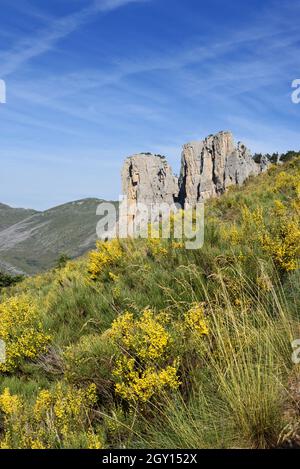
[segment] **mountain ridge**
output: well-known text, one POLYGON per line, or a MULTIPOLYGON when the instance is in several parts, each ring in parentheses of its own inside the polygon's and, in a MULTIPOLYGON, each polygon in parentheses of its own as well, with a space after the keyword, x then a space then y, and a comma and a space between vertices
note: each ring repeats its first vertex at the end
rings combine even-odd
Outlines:
MULTIPOLYGON (((59 205, 43 211, 38 211, 27 209, 15 209, 0 203, 0 269, 9 273, 31 275, 52 268, 59 255, 64 253, 73 258, 78 257, 94 246, 96 239, 96 227, 98 219, 96 215, 96 207, 105 200, 96 198, 87 198, 73 201, 59 205)), ((117 202, 111 202, 118 206, 117 202)))
POLYGON ((33 209, 19 208, 14 208, 6 204, 2 203, 0 203, 0 232, 4 229, 34 214, 39 212, 33 209))

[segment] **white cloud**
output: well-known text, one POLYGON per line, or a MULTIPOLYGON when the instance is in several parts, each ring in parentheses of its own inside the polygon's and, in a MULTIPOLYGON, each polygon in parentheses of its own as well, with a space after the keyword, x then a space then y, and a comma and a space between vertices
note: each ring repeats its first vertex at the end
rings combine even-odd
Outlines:
POLYGON ((143 2, 148 1, 150 0, 96 0, 95 3, 95 7, 97 10, 104 11, 110 11, 121 7, 127 4, 132 3, 143 2))

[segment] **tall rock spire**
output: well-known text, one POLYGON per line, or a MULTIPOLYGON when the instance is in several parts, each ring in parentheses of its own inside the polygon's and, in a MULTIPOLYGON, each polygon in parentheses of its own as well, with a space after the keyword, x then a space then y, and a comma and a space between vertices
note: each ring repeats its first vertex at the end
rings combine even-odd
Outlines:
POLYGON ((249 151, 244 144, 240 142, 236 145, 231 132, 226 132, 222 131, 215 135, 211 135, 202 141, 188 143, 183 146, 180 177, 180 202, 184 205, 186 204, 193 205, 199 201, 220 195, 225 192, 227 188, 233 185, 241 185, 249 176, 258 174, 264 170, 266 166, 255 163, 249 151))
POLYGON ((124 164, 122 172, 122 184, 123 194, 127 196, 128 202, 130 204, 143 203, 147 205, 164 202, 170 204, 174 203, 178 197, 178 179, 174 176, 171 168, 164 157, 158 155, 148 154, 138 154, 127 158, 124 164))
POLYGON ((127 198, 128 207, 133 214, 139 202, 149 207, 154 204, 165 203, 170 205, 179 201, 182 206, 193 205, 201 201, 223 194, 230 186, 243 184, 248 177, 263 172, 268 168, 269 162, 263 158, 259 164, 255 162, 250 152, 242 142, 236 144, 231 132, 222 131, 214 135, 210 135, 202 141, 188 143, 183 146, 180 176, 179 180, 174 176, 171 168, 164 157, 152 154, 136 154, 126 159, 122 172, 122 185, 123 193, 127 198))

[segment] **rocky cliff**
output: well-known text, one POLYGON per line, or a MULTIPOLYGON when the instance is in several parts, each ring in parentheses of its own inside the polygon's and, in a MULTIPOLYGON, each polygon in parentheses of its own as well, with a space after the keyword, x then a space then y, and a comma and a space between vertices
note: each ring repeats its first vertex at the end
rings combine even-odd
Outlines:
POLYGON ((189 143, 183 146, 180 177, 180 201, 183 205, 188 204, 192 205, 199 201, 217 196, 225 192, 230 186, 243 184, 248 177, 252 175, 257 175, 268 167, 267 161, 263 160, 259 164, 254 161, 250 152, 242 142, 235 143, 231 132, 220 132, 215 135, 211 135, 202 141, 189 143))
POLYGON ((122 174, 122 184, 123 194, 127 196, 129 206, 135 205, 140 202, 149 206, 152 204, 165 202, 170 204, 177 200, 179 191, 178 180, 173 174, 172 170, 165 158, 159 155, 147 154, 138 154, 127 158, 123 167, 122 174))
POLYGON ((157 155, 147 154, 140 154, 129 157, 125 162, 122 173, 123 194, 127 196, 129 206, 133 209, 138 202, 142 202, 148 206, 153 203, 164 202, 170 204, 179 200, 182 206, 195 204, 199 201, 220 195, 233 185, 241 185, 250 175, 257 175, 267 169, 269 164, 267 159, 262 158, 259 164, 255 162, 250 152, 242 142, 235 143, 232 133, 223 131, 214 135, 210 135, 202 141, 187 143, 183 147, 179 182, 174 175, 171 168, 165 159, 157 155))

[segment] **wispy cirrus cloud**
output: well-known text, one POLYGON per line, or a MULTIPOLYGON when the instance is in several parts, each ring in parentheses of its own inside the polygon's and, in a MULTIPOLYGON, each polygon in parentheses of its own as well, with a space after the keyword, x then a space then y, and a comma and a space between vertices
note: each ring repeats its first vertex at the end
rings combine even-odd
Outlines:
MULTIPOLYGON (((100 102, 101 89, 106 90, 111 87, 125 90, 124 95, 140 92, 150 101, 157 106, 157 119, 161 120, 164 111, 159 106, 165 104, 170 97, 168 93, 164 94, 163 88, 166 79, 168 87, 172 86, 178 94, 188 99, 200 99, 206 95, 219 100, 218 95, 222 89, 223 100, 226 98, 233 109, 234 98, 244 93, 284 80, 287 71, 295 65, 298 50, 299 30, 290 23, 290 29, 286 31, 286 19, 283 15, 279 23, 277 15, 274 20, 268 16, 268 23, 263 17, 260 23, 245 29, 236 31, 229 35, 221 35, 208 44, 195 43, 192 47, 182 47, 172 50, 149 51, 143 56, 114 57, 103 69, 81 69, 65 74, 52 74, 40 80, 36 78, 33 84, 29 82, 14 83, 12 92, 19 98, 31 103, 48 107, 57 111, 91 122, 100 123, 102 119, 96 113, 90 112, 86 102, 80 102, 79 95, 96 92, 94 102, 100 102), (148 87, 143 84, 145 75, 164 74, 160 83, 162 89, 148 87), (235 52, 242 47, 247 47, 247 54, 239 55, 235 52), (131 84, 130 79, 135 76, 141 76, 140 80, 131 84), (63 100, 72 96, 76 97, 75 101, 63 100)), ((129 2, 127 0, 107 0, 103 2, 98 2, 92 7, 108 10, 129 2)), ((115 107, 110 102, 106 109, 102 107, 102 114, 118 114, 123 111, 121 101, 115 107)), ((126 101, 127 116, 131 109, 140 111, 144 118, 150 116, 142 106, 134 106, 126 101)), ((107 93, 101 103, 107 100, 107 93)), ((257 94, 257 102, 261 96, 257 94)), ((269 95, 265 94, 264 101, 269 95)), ((253 101, 252 106, 258 104, 253 101)), ((153 112, 149 108, 151 117, 153 112)), ((89 98, 93 101, 91 94, 89 98)))
POLYGON ((148 1, 149 0, 94 0, 90 5, 63 17, 50 21, 47 27, 42 30, 37 32, 34 36, 21 39, 14 48, 2 54, 1 59, 0 72, 0 76, 4 78, 11 74, 31 60, 45 53, 55 46, 57 42, 70 35, 83 25, 93 20, 96 15, 115 10, 131 3, 136 3, 148 1))

